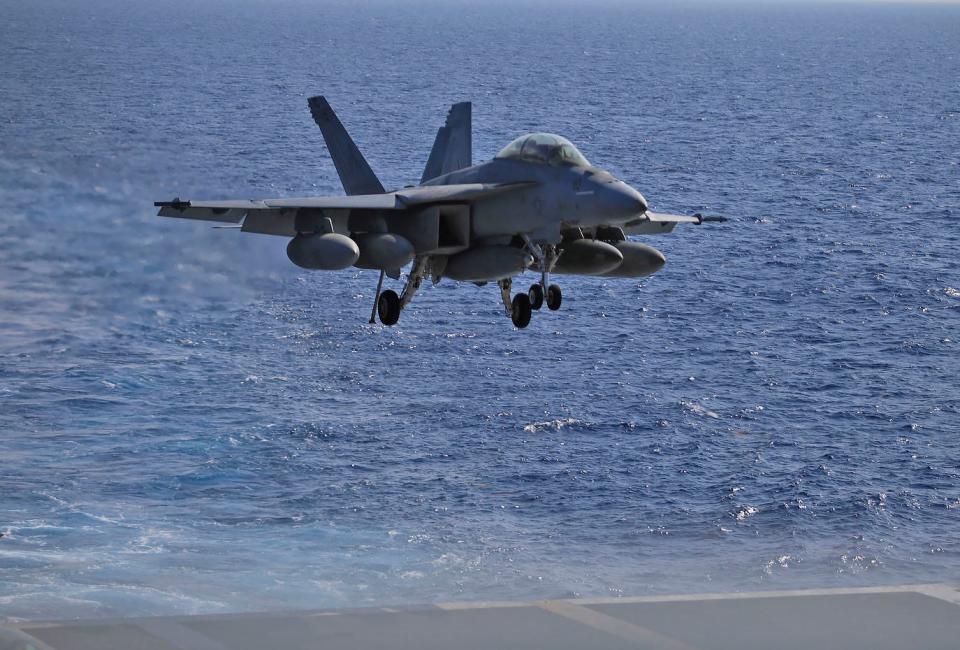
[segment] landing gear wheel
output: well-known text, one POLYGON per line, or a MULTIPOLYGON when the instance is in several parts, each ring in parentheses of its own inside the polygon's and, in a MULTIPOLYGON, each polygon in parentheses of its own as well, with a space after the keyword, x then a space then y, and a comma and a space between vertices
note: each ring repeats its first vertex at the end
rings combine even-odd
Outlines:
POLYGON ((533 310, 540 310, 544 302, 544 294, 542 286, 539 284, 533 284, 528 291, 528 296, 533 310))
POLYGON ((528 326, 531 320, 532 310, 530 299, 528 295, 523 293, 519 293, 512 299, 511 319, 516 328, 524 328, 528 326))
POLYGON ((399 296, 394 290, 386 290, 381 293, 377 305, 377 309, 380 320, 384 325, 391 326, 397 323, 399 319, 401 309, 399 296))
POLYGON ((562 300, 562 293, 560 287, 552 283, 548 288, 545 297, 547 305, 550 310, 557 310, 560 308, 562 300))

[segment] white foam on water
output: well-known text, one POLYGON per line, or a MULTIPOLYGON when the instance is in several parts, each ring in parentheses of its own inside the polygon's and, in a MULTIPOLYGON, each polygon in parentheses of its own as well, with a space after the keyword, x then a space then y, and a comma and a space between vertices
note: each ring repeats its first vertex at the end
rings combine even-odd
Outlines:
POLYGON ((522 431, 529 432, 536 432, 548 430, 554 430, 556 431, 573 426, 583 424, 583 421, 575 418, 561 418, 553 420, 533 423, 524 426, 522 431))

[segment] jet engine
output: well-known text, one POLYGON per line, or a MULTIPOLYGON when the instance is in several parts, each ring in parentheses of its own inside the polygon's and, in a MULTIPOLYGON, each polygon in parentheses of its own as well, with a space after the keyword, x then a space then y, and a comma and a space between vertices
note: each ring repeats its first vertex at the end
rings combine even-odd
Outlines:
POLYGON ((533 257, 521 249, 505 245, 489 245, 470 249, 449 257, 443 275, 455 280, 477 282, 495 281, 515 276, 527 269, 533 262, 533 257))
POLYGON ((356 243, 345 235, 333 233, 316 233, 302 234, 297 234, 288 244, 287 249, 288 258, 299 267, 316 270, 339 270, 347 268, 356 263, 360 255, 359 249, 356 243))

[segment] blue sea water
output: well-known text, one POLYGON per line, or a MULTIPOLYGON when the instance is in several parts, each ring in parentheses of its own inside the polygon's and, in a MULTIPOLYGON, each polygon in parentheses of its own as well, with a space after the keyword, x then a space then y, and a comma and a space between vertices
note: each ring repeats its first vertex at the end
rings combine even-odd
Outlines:
POLYGON ((960 7, 778 4, 346 3, 249 0, 0 2, 0 620, 233 611, 423 602, 859 585, 960 580, 960 7), (448 282, 423 290, 395 328, 366 324, 376 280, 374 272, 309 273, 288 264, 284 240, 154 217, 155 199, 265 197, 340 193, 338 178, 305 105, 308 95, 327 96, 387 187, 418 180, 437 126, 453 101, 474 101, 474 157, 485 160, 520 133, 541 129, 568 136, 593 161, 641 189, 654 209, 728 215, 733 221, 649 238, 669 259, 660 274, 639 280, 562 277, 564 309, 536 314, 529 329, 516 331, 502 313, 496 290, 448 282))

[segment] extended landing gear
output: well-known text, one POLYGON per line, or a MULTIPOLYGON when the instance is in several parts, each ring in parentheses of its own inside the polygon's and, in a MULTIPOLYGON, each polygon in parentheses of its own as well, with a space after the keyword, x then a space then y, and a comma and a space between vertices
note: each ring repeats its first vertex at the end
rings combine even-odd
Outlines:
POLYGON ((531 286, 527 294, 533 309, 540 310, 545 301, 550 310, 555 311, 560 308, 562 300, 562 292, 558 285, 549 283, 550 272, 556 263, 559 253, 556 246, 551 244, 540 246, 532 242, 528 237, 524 236, 524 240, 528 251, 532 254, 541 272, 541 281, 531 286))
POLYGON ((511 306, 511 319, 515 327, 522 329, 527 327, 530 322, 532 314, 532 308, 530 299, 528 295, 523 293, 519 293, 514 296, 511 306))
POLYGON ((401 308, 401 302, 400 298, 396 292, 392 290, 387 290, 380 293, 377 303, 377 310, 380 320, 384 325, 391 326, 397 323, 399 319, 401 308))
MULTIPOLYGON (((540 310, 545 303, 550 310, 559 310, 562 298, 561 289, 555 284, 548 284, 549 271, 558 256, 554 247, 547 246, 546 251, 531 245, 537 253, 535 257, 540 260, 541 281, 532 285, 527 292, 522 292, 512 295, 512 278, 507 278, 498 281, 502 301, 506 313, 516 328, 521 329, 529 327, 534 309, 540 310)), ((370 316, 370 323, 374 323, 378 315, 381 323, 386 326, 393 326, 398 322, 402 311, 410 302, 426 277, 430 274, 432 266, 430 258, 424 254, 415 258, 402 293, 388 289, 382 291, 384 278, 387 274, 395 278, 399 276, 399 271, 381 271, 370 316)))
POLYGON ((424 277, 428 273, 430 264, 428 256, 417 256, 408 276, 408 280, 401 295, 392 290, 381 291, 385 271, 381 270, 375 296, 374 306, 370 318, 370 324, 375 323, 375 315, 379 315, 381 323, 388 326, 392 326, 398 322, 402 310, 412 299, 414 295, 421 285, 424 277))
POLYGON ((528 296, 532 309, 539 310, 543 306, 544 298, 544 293, 542 285, 538 283, 531 286, 528 292, 528 296))
POLYGON ((385 274, 385 271, 381 270, 379 276, 378 283, 376 289, 374 302, 369 321, 370 325, 375 323, 375 317, 379 309, 382 286, 385 274))
POLYGON ((507 314, 511 319, 515 327, 521 329, 527 327, 530 323, 533 309, 530 297, 527 293, 519 293, 511 298, 512 283, 512 279, 509 278, 498 281, 498 285, 501 293, 501 298, 507 314))
MULTIPOLYGON (((562 300, 562 293, 560 287, 555 284, 551 284, 548 288, 546 294, 546 302, 549 309, 555 311, 560 308, 562 300)), ((539 287, 541 285, 535 285, 539 287)))
POLYGON ((533 310, 540 310, 545 301, 549 309, 555 311, 560 308, 562 300, 562 293, 560 287, 555 284, 550 284, 545 293, 541 283, 532 284, 527 294, 533 310))

